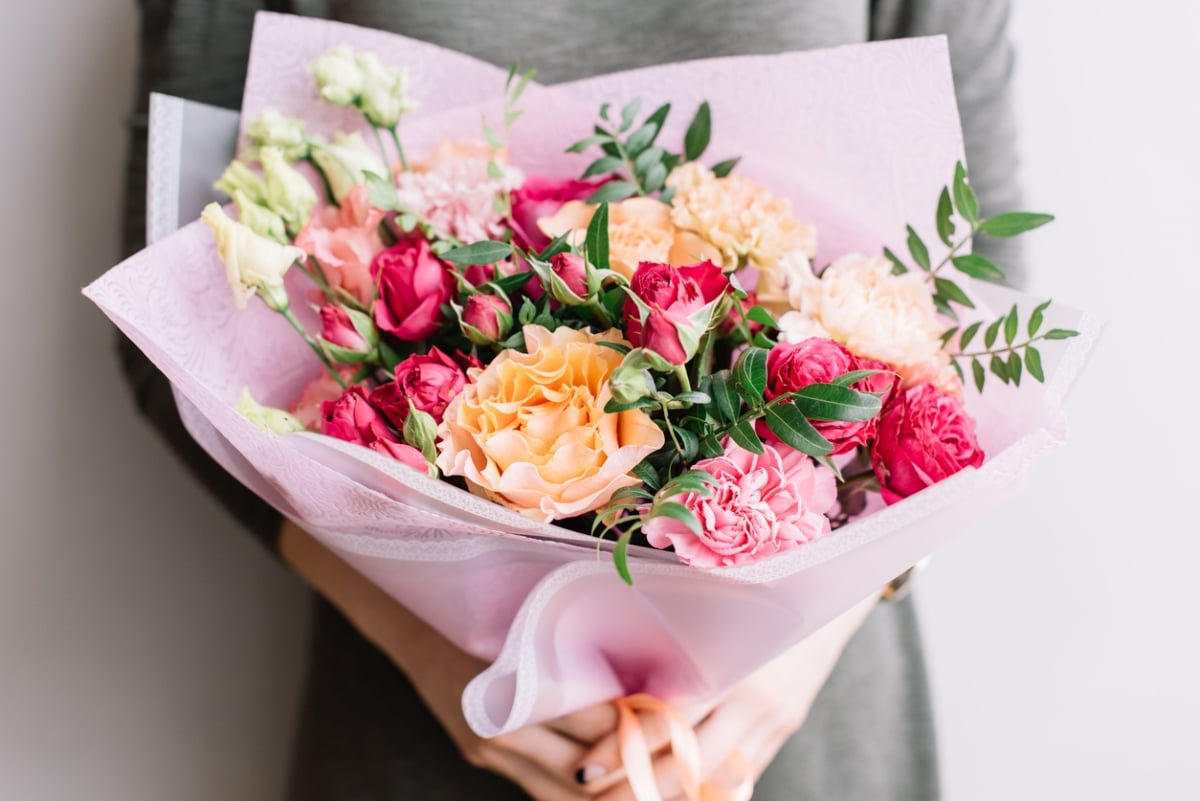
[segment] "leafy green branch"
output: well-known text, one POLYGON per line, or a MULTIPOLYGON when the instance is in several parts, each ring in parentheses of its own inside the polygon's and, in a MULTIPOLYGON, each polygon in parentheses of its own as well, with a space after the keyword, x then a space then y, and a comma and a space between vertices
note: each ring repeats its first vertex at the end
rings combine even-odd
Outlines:
POLYGON ((1064 340, 1078 336, 1078 331, 1061 328, 1052 328, 1043 332, 1044 316, 1052 301, 1048 300, 1036 306, 1025 323, 1026 340, 1016 342, 1021 328, 1020 310, 1015 303, 1010 311, 983 328, 983 321, 974 322, 962 329, 952 328, 943 334, 943 343, 947 344, 957 335, 959 352, 951 354, 952 364, 961 379, 966 380, 961 362, 969 361, 972 377, 977 390, 983 391, 988 370, 1006 384, 1020 385, 1024 372, 1040 383, 1044 383, 1045 377, 1040 350, 1033 345, 1038 342, 1064 340), (983 329, 983 349, 970 352, 966 350, 974 340, 983 329), (985 369, 983 360, 987 360, 989 366, 985 369), (1002 338, 1003 344, 996 345, 1002 338))

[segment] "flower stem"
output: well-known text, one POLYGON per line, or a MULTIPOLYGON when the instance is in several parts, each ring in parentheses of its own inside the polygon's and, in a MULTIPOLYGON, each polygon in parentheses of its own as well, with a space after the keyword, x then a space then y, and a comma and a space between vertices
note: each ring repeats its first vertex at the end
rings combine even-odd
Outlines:
POLYGON ((952 354, 952 358, 956 359, 965 358, 975 358, 983 356, 996 355, 1003 353, 1010 353, 1027 347, 1038 341, 1045 339, 1045 335, 1040 335, 1029 339, 1024 343, 1009 345, 1003 347, 980 351, 965 353, 952 354))
POLYGON ((307 332, 296 318, 289 307, 279 311, 289 323, 305 341, 318 357, 327 370, 344 391, 348 386, 337 370, 329 360, 328 356, 318 342, 307 332))
POLYGON ((931 280, 935 277, 940 270, 952 261, 953 257, 957 254, 958 250, 971 241, 973 237, 978 230, 978 222, 971 227, 970 232, 957 242, 953 244, 944 258, 935 266, 931 270, 928 274, 931 280))
POLYGON ((686 369, 686 365, 677 365, 675 371, 675 373, 680 383, 682 392, 688 392, 692 391, 692 386, 686 369))
POLYGON ((376 125, 370 125, 371 128, 380 153, 381 158, 383 161, 386 169, 388 166, 388 156, 384 142, 379 129, 376 125))
POLYGON ((410 168, 398 133, 398 126, 389 129, 399 157, 402 171, 408 172, 410 168))

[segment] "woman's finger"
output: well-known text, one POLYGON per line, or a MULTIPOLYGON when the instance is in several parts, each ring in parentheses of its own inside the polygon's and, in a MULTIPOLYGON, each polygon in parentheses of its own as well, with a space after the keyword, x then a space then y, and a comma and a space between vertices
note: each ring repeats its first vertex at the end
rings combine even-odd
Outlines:
MULTIPOLYGON (((598 740, 582 759, 575 777, 592 793, 603 792, 625 778, 620 751, 620 739, 613 729, 602 738, 598 740)), ((670 727, 664 715, 638 713, 637 717, 646 740, 647 748, 652 756, 660 752, 670 743, 670 727)), ((680 708, 677 712, 688 725, 695 726, 710 712, 711 704, 701 704, 680 708)), ((614 710, 614 729, 616 719, 614 710)))
POLYGON ((497 748, 489 756, 483 767, 508 779, 518 785, 535 801, 590 801, 590 797, 578 787, 569 782, 565 783, 545 770, 543 766, 514 751, 497 748))
POLYGON ((574 775, 586 748, 573 740, 545 726, 538 725, 526 727, 491 740, 491 747, 514 754, 538 766, 565 786, 575 789, 579 788, 574 775))
POLYGON ((585 745, 590 745, 614 731, 617 721, 617 712, 612 703, 606 702, 561 717, 543 724, 550 728, 585 745))

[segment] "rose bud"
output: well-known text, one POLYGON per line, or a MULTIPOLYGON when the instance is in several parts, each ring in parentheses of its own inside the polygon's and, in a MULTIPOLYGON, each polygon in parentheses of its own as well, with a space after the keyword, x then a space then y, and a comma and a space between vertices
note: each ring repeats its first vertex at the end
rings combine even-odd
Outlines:
POLYGON ((420 341, 432 335, 443 322, 441 306, 451 300, 455 286, 454 277, 442 262, 433 255, 425 238, 416 237, 403 240, 376 255, 370 268, 379 285, 378 298, 374 306, 374 320, 379 329, 401 340, 408 341, 420 341))
POLYGON ((892 504, 950 476, 966 467, 978 467, 984 462, 984 454, 977 442, 974 421, 969 417, 958 399, 941 391, 929 384, 919 384, 900 395, 883 411, 871 452, 873 466, 885 503, 892 504))
POLYGON ((505 300, 494 295, 478 294, 467 297, 465 306, 460 313, 460 320, 463 333, 475 344, 494 344, 506 336, 511 328, 513 321, 511 308, 505 300))
POLYGON ((321 405, 322 433, 335 438, 363 446, 427 473, 430 465, 420 451, 401 442, 382 415, 372 406, 364 390, 359 386, 352 386, 335 401, 326 401, 321 405))
POLYGON ((394 380, 380 386, 370 396, 371 403, 385 415, 393 425, 402 430, 409 415, 410 405, 429 414, 439 424, 449 402, 461 392, 467 381, 463 369, 451 358, 434 346, 427 355, 417 354, 409 357, 394 367, 394 380))
POLYGON ((578 305, 587 300, 594 292, 591 286, 594 280, 591 270, 583 258, 570 252, 563 252, 551 257, 550 264, 552 275, 551 282, 551 290, 554 298, 567 305, 578 305))
POLYGON ((357 363, 367 358, 378 342, 378 335, 372 322, 365 314, 327 303, 319 312, 322 329, 321 338, 326 342, 326 348, 335 360, 347 364, 357 363))

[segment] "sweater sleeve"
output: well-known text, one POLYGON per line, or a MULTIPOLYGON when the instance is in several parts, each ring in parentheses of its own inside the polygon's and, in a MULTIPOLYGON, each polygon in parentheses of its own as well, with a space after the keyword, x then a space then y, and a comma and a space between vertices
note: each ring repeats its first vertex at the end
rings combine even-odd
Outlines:
MULTIPOLYGON (((878 0, 872 3, 871 39, 884 39, 939 34, 948 36, 952 68, 962 123, 970 180, 980 200, 981 211, 985 216, 1019 209, 1021 198, 1017 177, 1016 125, 1012 97, 1014 51, 1008 36, 1009 0, 878 0)), ((1018 241, 980 238, 976 243, 976 250, 996 262, 1008 275, 1011 284, 1021 285, 1023 268, 1018 241)))
MULTIPOLYGON (((131 254, 145 245, 148 114, 149 93, 160 92, 228 108, 238 107, 244 82, 254 13, 262 8, 273 8, 278 4, 256 0, 212 0, 202 3, 167 0, 140 0, 141 27, 139 72, 135 111, 131 120, 124 214, 124 251, 131 254)), ((129 340, 117 333, 117 348, 125 377, 139 410, 157 429, 183 464, 240 523, 274 553, 280 524, 280 514, 218 465, 192 438, 181 421, 168 380, 129 340)))

